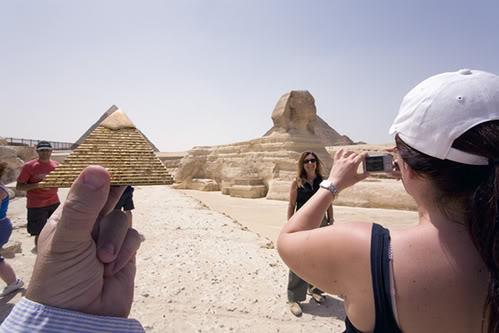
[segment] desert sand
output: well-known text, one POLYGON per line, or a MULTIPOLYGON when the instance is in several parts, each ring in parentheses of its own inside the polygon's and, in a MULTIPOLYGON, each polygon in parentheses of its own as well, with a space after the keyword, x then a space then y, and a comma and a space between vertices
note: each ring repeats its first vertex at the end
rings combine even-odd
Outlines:
MULTIPOLYGON (((225 196, 218 192, 178 191, 166 186, 137 187, 134 196, 136 209, 134 213, 134 225, 146 238, 137 255, 137 272, 134 303, 130 317, 138 319, 149 332, 342 332, 344 313, 341 299, 328 294, 325 304, 320 305, 309 299, 303 303, 304 315, 300 318, 294 317, 288 310, 286 303, 286 287, 288 270, 279 257, 273 245, 281 225, 285 222, 286 202, 262 199, 244 199, 225 196)), ((25 227, 25 198, 17 198, 12 201, 8 214, 15 227, 10 241, 21 241, 22 252, 7 260, 12 264, 19 276, 28 284, 36 254, 32 253, 33 239, 28 236, 25 227)), ((381 223, 392 228, 404 228, 416 222, 416 212, 344 207, 335 207, 336 223, 347 223, 354 220, 381 223)), ((14 304, 23 296, 22 292, 0 299, 0 320, 5 319, 14 304)), ((61 201, 67 194, 67 188, 60 191, 61 201)))

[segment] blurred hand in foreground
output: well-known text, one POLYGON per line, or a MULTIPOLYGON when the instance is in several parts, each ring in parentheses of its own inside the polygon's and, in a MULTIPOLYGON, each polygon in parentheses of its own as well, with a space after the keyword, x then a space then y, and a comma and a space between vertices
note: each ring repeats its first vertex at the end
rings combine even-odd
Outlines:
POLYGON ((66 200, 53 215, 42 231, 39 239, 38 254, 26 296, 30 300, 47 305, 97 315, 128 317, 133 298, 135 271, 135 255, 143 238, 136 230, 128 228, 128 222, 124 213, 113 210, 125 187, 110 187, 110 176, 104 168, 97 166, 91 166, 86 168, 74 182, 66 200))
POLYGON ((368 177, 370 173, 366 172, 362 173, 358 173, 358 169, 360 164, 366 157, 367 153, 358 154, 351 151, 347 151, 340 149, 335 153, 333 166, 328 179, 334 184, 339 191, 341 191, 368 177))

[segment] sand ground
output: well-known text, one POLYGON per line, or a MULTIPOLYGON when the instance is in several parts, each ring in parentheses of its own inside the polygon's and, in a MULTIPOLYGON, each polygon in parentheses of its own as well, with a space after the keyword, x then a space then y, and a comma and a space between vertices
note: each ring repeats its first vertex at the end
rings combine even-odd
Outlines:
MULTIPOLYGON (((344 313, 341 300, 329 295, 325 304, 320 305, 309 299, 303 304, 304 314, 300 319, 289 313, 286 303, 287 268, 282 262, 272 244, 285 220, 286 202, 261 199, 242 199, 225 196, 217 192, 179 191, 165 186, 136 187, 135 196, 134 226, 147 237, 138 253, 135 298, 130 317, 140 320, 147 332, 342 332, 344 313)), ((8 213, 15 227, 10 240, 21 242, 22 252, 7 260, 11 263, 20 277, 28 284, 36 254, 32 253, 33 240, 25 230, 25 198, 16 198, 11 203, 8 213)), ((416 222, 416 213, 411 212, 343 207, 335 207, 335 216, 338 223, 347 223, 353 220, 383 223, 393 228, 405 227, 416 222)), ((23 294, 19 293, 0 299, 0 320, 4 319, 23 294)), ((63 189, 59 192, 62 200, 67 194, 67 189, 63 189)))

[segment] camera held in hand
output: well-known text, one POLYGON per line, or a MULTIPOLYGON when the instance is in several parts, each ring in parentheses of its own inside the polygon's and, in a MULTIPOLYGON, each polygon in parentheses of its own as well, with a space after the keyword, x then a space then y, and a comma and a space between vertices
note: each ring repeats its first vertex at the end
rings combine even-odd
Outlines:
POLYGON ((393 172, 393 156, 390 154, 369 154, 365 159, 363 163, 364 170, 368 172, 393 172))

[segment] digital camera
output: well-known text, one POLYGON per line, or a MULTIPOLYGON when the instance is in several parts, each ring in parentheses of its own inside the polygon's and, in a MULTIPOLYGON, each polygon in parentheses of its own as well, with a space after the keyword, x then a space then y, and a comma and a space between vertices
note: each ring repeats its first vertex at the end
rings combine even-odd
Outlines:
POLYGON ((390 154, 370 154, 365 158, 364 163, 364 170, 368 172, 389 172, 393 171, 393 156, 390 154))

